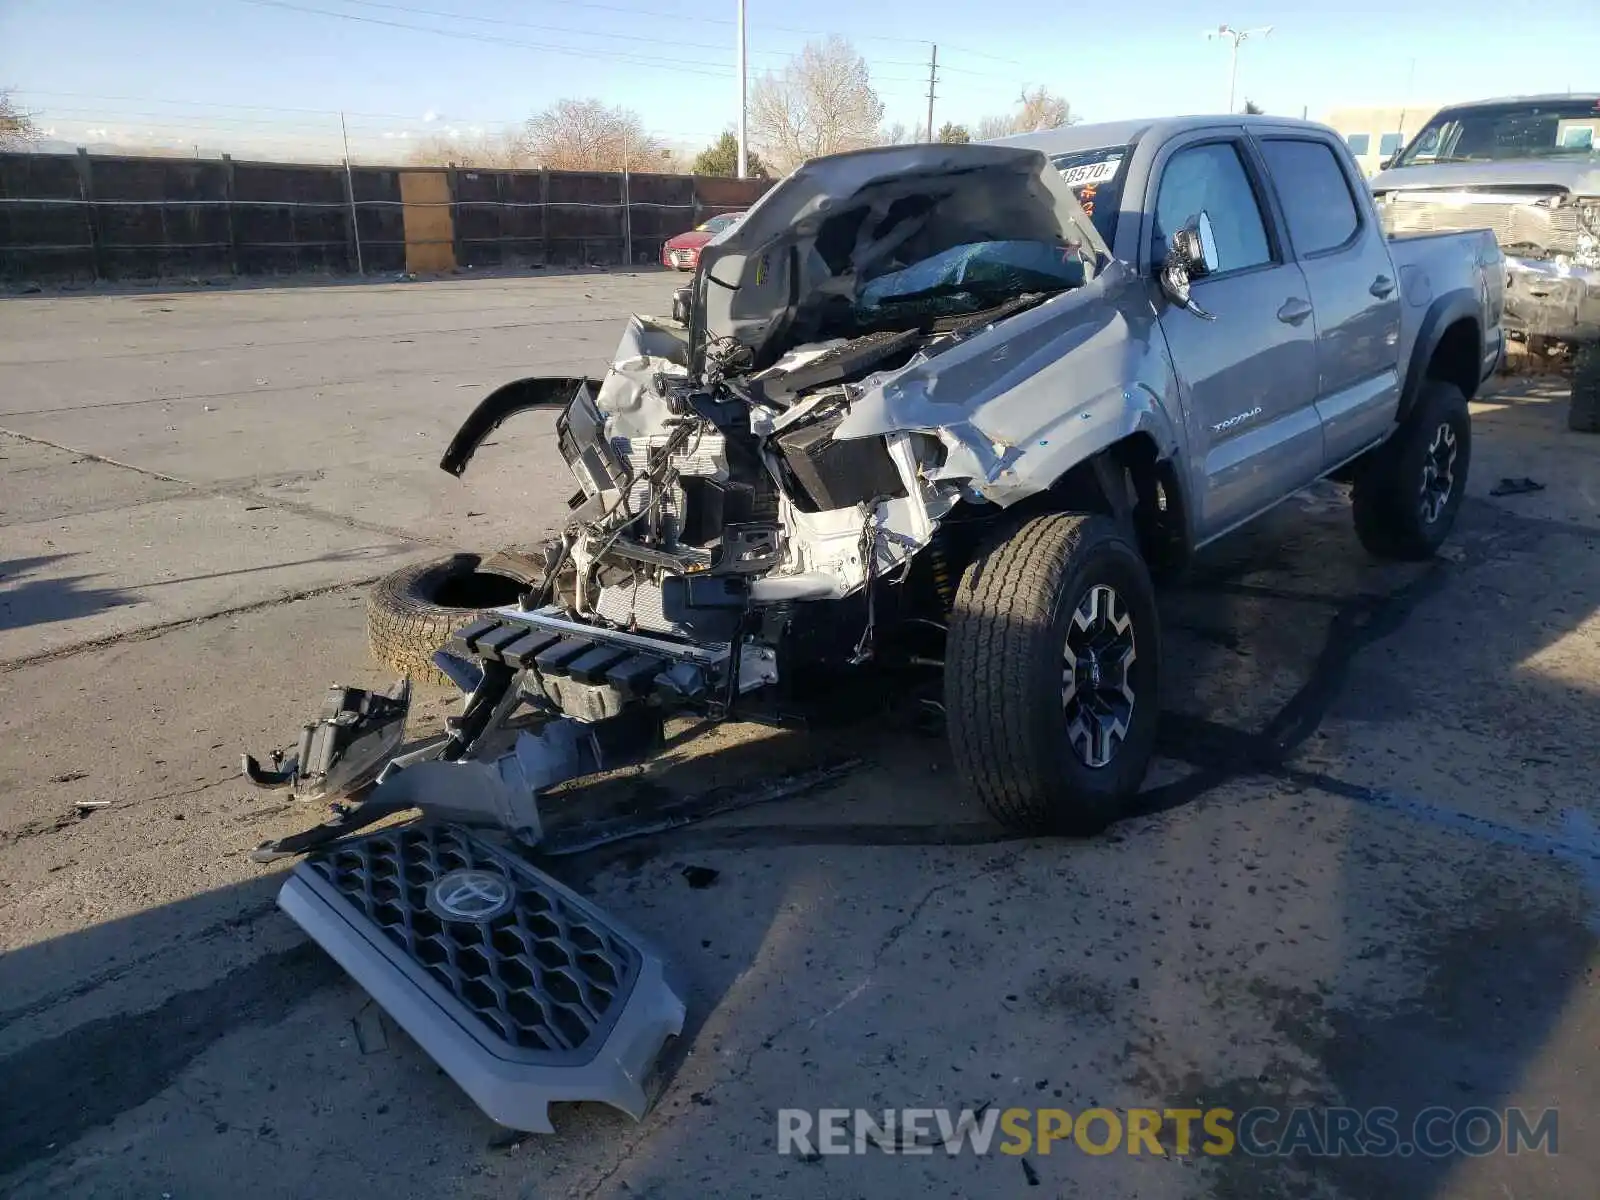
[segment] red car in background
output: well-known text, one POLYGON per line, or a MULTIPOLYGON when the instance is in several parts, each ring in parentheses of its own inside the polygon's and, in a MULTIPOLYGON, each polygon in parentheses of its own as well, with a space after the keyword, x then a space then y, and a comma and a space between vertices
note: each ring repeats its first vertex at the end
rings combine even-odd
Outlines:
POLYGON ((745 215, 743 211, 715 216, 694 229, 673 237, 665 242, 661 254, 661 265, 675 269, 692 271, 697 267, 701 248, 715 236, 741 219, 745 215))

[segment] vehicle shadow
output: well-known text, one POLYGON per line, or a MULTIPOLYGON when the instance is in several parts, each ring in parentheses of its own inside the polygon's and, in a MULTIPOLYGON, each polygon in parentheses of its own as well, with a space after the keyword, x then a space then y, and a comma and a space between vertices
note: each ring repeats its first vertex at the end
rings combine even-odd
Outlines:
POLYGON ((85 586, 95 576, 81 575, 28 578, 45 566, 64 560, 70 555, 43 555, 33 557, 0 561, 0 631, 77 619, 111 608, 138 603, 138 597, 126 589, 85 586))

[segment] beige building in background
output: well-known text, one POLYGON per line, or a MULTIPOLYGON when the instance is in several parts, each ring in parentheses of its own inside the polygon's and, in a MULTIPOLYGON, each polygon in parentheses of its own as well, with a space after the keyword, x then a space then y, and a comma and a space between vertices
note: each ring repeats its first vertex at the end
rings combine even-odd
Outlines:
POLYGON ((1346 108, 1334 110, 1323 117, 1323 121, 1342 135, 1365 173, 1370 176, 1378 170, 1381 162, 1408 142, 1442 106, 1437 104, 1420 103, 1399 107, 1346 108))

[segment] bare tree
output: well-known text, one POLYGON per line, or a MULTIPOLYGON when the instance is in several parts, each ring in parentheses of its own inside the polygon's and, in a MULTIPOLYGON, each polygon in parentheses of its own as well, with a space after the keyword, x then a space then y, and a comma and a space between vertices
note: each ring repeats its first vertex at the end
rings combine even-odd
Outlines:
POLYGON ((18 107, 14 101, 10 89, 0 90, 0 149, 24 146, 39 137, 39 131, 32 114, 18 107))
POLYGON ((407 155, 407 163, 422 166, 437 166, 450 165, 491 169, 505 169, 532 165, 517 138, 486 135, 454 138, 441 134, 419 143, 407 155))
POLYGON ((809 158, 880 144, 884 105, 872 87, 866 62, 846 39, 835 35, 822 42, 809 42, 778 76, 768 72, 756 81, 751 92, 750 133, 767 160, 781 171, 789 171, 809 158))
POLYGON ((888 146, 906 144, 920 139, 921 127, 914 133, 902 122, 897 122, 881 130, 878 140, 878 144, 888 146))
POLYGON ((555 169, 572 170, 622 170, 659 169, 664 157, 664 148, 658 139, 646 131, 638 114, 622 107, 607 107, 597 99, 560 101, 528 119, 519 147, 531 163, 555 169))
POLYGON ((1043 85, 1032 89, 1025 88, 1019 97, 1017 108, 1009 114, 984 118, 978 125, 977 136, 979 140, 987 140, 1017 134, 1052 129, 1075 123, 1068 101, 1052 93, 1043 85))

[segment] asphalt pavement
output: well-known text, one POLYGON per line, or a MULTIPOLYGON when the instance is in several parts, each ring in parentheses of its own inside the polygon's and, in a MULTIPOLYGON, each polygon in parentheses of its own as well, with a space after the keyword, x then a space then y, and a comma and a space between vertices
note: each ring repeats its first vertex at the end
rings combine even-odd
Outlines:
MULTIPOLYGON (((924 1195, 1515 1200, 1600 1195, 1600 1003, 1595 989, 1600 875, 1600 440, 1567 432, 1559 381, 1537 376, 1502 379, 1475 409, 1474 469, 1456 535, 1433 563, 1384 567, 1360 551, 1341 487, 1316 487, 1216 547, 1162 597, 1167 658, 1160 755, 1136 812, 1093 840, 1017 839, 991 825, 954 778, 944 747, 896 704, 824 733, 731 726, 686 742, 646 769, 566 793, 551 819, 572 825, 660 797, 721 796, 776 772, 845 763, 831 786, 549 865, 658 944, 684 969, 691 1013, 654 1110, 639 1124, 594 1104, 558 1106, 555 1136, 515 1138, 494 1127, 272 903, 283 869, 251 863, 250 848, 316 819, 306 808, 241 784, 237 755, 284 743, 330 682, 387 683, 365 649, 363 586, 400 563, 455 548, 488 549, 538 538, 572 490, 542 413, 508 422, 457 481, 435 467, 449 433, 482 394, 519 375, 603 370, 627 311, 665 311, 674 279, 648 272, 33 295, 0 300, 0 1187, 7 1196, 919 1197, 924 1195), (1402 1135, 1431 1113, 1556 1118, 1555 1137, 1524 1153, 1366 1154, 1218 1154, 1082 1138, 1010 1152, 779 1153, 780 1110, 968 1109, 973 1113, 1103 1110, 1129 1128, 1134 1110, 1295 1110, 1393 1111, 1402 1135), (1527 476, 1544 490, 1491 497, 1500 478, 1527 476)), ((450 697, 421 694, 415 731, 437 726, 450 697)))

